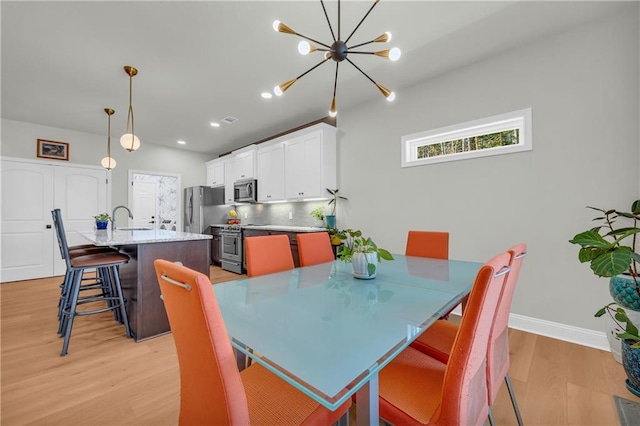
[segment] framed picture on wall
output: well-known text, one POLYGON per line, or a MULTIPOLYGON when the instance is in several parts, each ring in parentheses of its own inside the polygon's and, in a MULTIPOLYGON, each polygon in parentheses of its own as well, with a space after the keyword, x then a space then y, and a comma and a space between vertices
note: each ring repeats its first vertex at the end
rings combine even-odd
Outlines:
POLYGON ((37 157, 42 158, 61 160, 68 161, 69 159, 69 144, 65 142, 61 142, 53 141, 49 140, 37 139, 37 157))

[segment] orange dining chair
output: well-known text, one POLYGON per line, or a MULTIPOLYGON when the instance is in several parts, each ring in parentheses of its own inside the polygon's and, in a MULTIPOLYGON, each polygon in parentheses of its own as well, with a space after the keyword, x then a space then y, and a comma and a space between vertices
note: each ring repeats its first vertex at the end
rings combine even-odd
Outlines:
POLYGON ((248 237, 245 240, 247 271, 247 275, 250 277, 274 273, 294 269, 294 263, 289 239, 288 235, 280 234, 276 235, 248 237))
POLYGON ((411 347, 407 348, 380 371, 379 378, 379 407, 380 417, 396 425, 481 425, 486 421, 489 411, 488 406, 486 372, 486 356, 491 325, 509 266, 509 253, 503 253, 493 258, 480 268, 472 288, 464 315, 447 365, 411 347))
POLYGON ((441 259, 448 259, 449 255, 449 232, 423 231, 418 231, 412 230, 408 232, 405 255, 410 256, 423 257, 441 259))
POLYGON ((239 372, 223 319, 209 278, 202 274, 177 264, 158 259, 154 264, 177 352, 180 371, 180 407, 179 426, 220 425, 325 425, 334 423, 347 413, 351 403, 350 399, 333 412, 325 408, 262 366, 255 364, 239 372))
MULTIPOLYGON (((487 379, 489 406, 493 405, 496 399, 503 379, 506 383, 518 424, 522 426, 523 423, 511 382, 508 373, 510 364, 508 334, 508 322, 511 305, 516 285, 523 260, 526 254, 526 244, 522 243, 509 248, 511 270, 507 276, 505 287, 501 296, 492 324, 487 355, 487 379)), ((439 320, 418 337, 411 346, 426 354, 447 364, 459 327, 452 322, 439 320)), ((489 417, 491 425, 495 424, 492 414, 490 413, 489 417)))
POLYGON ((329 235, 327 232, 320 232, 316 233, 300 233, 296 235, 300 264, 300 266, 309 266, 334 261, 335 259, 329 235))

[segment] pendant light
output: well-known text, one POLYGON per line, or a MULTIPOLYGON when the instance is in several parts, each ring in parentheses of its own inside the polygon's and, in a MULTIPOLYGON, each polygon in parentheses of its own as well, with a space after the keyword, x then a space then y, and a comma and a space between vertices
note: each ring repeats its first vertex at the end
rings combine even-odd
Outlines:
POLYGON ((107 152, 107 156, 101 160, 101 164, 105 169, 110 170, 116 167, 116 162, 111 156, 111 151, 110 126, 110 122, 111 116, 115 113, 114 109, 106 108, 104 110, 108 117, 108 129, 107 152))
POLYGON ((331 59, 336 63, 333 91, 333 95, 329 112, 330 117, 337 117, 336 96, 339 63, 345 61, 349 63, 374 84, 386 99, 391 102, 396 98, 394 93, 375 81, 351 60, 347 57, 349 54, 372 55, 387 59, 391 61, 397 61, 401 55, 400 49, 396 47, 389 49, 377 51, 368 51, 352 50, 373 43, 385 43, 391 41, 391 34, 386 32, 369 41, 348 46, 350 39, 380 0, 376 0, 347 38, 343 42, 341 36, 341 13, 340 0, 338 0, 337 31, 337 37, 329 18, 323 0, 320 1, 333 41, 329 43, 323 43, 301 34, 279 21, 274 21, 273 26, 275 31, 287 34, 295 35, 303 39, 298 45, 298 52, 303 55, 318 51, 324 53, 323 60, 295 78, 287 81, 275 87, 274 92, 276 96, 280 96, 299 79, 331 59))
POLYGON ((137 75, 138 71, 136 68, 126 65, 128 66, 124 66, 124 70, 130 78, 130 89, 129 106, 127 118, 127 124, 126 133, 121 137, 120 142, 124 149, 130 152, 137 150, 140 146, 140 142, 139 138, 135 135, 135 131, 133 110, 132 103, 132 80, 135 75, 137 75))

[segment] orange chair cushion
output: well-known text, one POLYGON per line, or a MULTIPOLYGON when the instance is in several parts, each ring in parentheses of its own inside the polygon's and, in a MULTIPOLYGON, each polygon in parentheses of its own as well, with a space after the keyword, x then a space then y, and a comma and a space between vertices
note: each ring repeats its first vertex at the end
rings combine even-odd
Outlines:
POLYGON ((459 328, 457 324, 446 320, 438 320, 418 337, 415 341, 411 343, 412 347, 444 363, 447 363, 459 328))
POLYGON ((328 232, 320 232, 316 233, 305 233, 296 235, 298 247, 300 266, 307 266, 334 261, 335 259, 330 238, 328 232))
POLYGON ((286 234, 250 237, 245 238, 247 262, 247 275, 250 277, 274 273, 294 269, 294 263, 289 238, 286 234))
POLYGON ((449 232, 423 231, 413 231, 413 230, 408 233, 405 255, 441 259, 448 259, 449 255, 449 232))

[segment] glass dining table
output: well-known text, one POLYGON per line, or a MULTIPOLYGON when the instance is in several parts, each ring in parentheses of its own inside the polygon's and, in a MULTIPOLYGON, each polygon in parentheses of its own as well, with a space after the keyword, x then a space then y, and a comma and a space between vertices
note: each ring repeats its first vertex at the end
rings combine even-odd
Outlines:
POLYGON ((351 265, 338 261, 268 275, 238 280, 212 285, 232 344, 239 354, 249 357, 329 409, 336 409, 355 393, 357 398, 356 415, 358 424, 378 425, 378 372, 412 342, 423 331, 464 299, 469 292, 481 263, 413 257, 394 254, 395 260, 380 262, 376 278, 369 280, 356 279, 353 275, 351 265))

